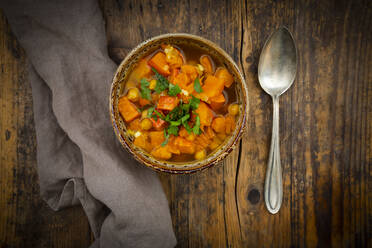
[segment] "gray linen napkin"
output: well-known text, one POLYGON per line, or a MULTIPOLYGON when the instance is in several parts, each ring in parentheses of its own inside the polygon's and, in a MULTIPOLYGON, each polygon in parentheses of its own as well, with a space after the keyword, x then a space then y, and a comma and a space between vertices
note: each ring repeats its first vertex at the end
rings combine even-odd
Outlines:
POLYGON ((110 85, 116 66, 108 57, 103 18, 96 0, 62 1, 53 0, 37 1, 11 1, 0 2, 13 31, 26 52, 29 60, 29 79, 32 86, 37 144, 38 168, 42 198, 55 210, 80 203, 84 208, 96 239, 92 247, 173 247, 176 243, 167 202, 160 183, 155 173, 138 164, 121 148, 114 135, 109 118, 108 103, 110 85))

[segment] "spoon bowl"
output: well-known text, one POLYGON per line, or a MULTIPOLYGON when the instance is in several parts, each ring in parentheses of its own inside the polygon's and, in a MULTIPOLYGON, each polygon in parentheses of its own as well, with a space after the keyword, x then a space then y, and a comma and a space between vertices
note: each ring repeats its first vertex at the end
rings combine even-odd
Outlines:
POLYGON ((284 27, 282 27, 272 34, 266 42, 260 56, 258 68, 258 78, 261 86, 270 96, 279 96, 285 92, 290 87, 294 81, 297 68, 296 57, 296 49, 294 41, 290 32, 284 27))
POLYGON ((265 182, 264 195, 266 207, 270 213, 274 214, 278 212, 281 206, 283 196, 282 175, 280 160, 279 133, 279 96, 285 92, 293 83, 296 75, 297 65, 297 55, 295 43, 288 29, 284 27, 281 27, 269 37, 265 44, 260 57, 258 68, 258 78, 261 86, 268 94, 272 96, 273 102, 273 124, 271 144, 265 182))

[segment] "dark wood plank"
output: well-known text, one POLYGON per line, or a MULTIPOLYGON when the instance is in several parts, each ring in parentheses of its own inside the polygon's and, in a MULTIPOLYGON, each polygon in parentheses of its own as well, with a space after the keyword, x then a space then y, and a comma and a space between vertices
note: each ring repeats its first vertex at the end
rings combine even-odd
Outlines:
POLYGON ((0 208, 0 247, 87 247, 92 241, 88 222, 82 209, 77 207, 55 212, 50 209, 40 198, 36 164, 36 142, 33 118, 31 88, 27 79, 26 66, 26 55, 12 34, 4 16, 0 10, 0 64, 1 68, 0 79, 0 208))
POLYGON ((366 150, 366 145, 370 140, 370 131, 371 119, 367 119, 370 99, 371 75, 367 68, 371 68, 371 11, 370 4, 359 2, 326 1, 322 2, 294 1, 250 1, 245 4, 245 16, 243 41, 244 47, 252 47, 254 51, 244 50, 242 59, 250 92, 251 115, 246 137, 243 141, 243 150, 239 174, 239 182, 248 181, 258 182, 253 187, 257 188, 261 195, 260 202, 254 206, 245 200, 250 190, 245 184, 239 184, 240 218, 245 231, 243 238, 245 244, 255 246, 278 246, 363 247, 368 245, 371 230, 365 221, 371 218, 371 208, 366 206, 369 192, 366 188, 370 173, 369 165, 371 161, 370 152, 366 150), (282 24, 286 25, 293 33, 297 42, 299 57, 299 67, 297 79, 291 89, 281 97, 280 124, 281 148, 284 184, 284 199, 282 209, 278 215, 272 216, 265 211, 262 197, 266 165, 270 139, 272 106, 270 98, 261 91, 257 79, 257 66, 260 50, 267 36, 282 24))

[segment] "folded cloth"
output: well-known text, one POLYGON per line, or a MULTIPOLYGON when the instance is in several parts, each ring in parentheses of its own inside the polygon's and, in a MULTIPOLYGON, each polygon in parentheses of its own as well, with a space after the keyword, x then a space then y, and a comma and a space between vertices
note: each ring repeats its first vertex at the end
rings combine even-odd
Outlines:
POLYGON ((80 203, 85 211, 96 239, 92 247, 172 247, 176 245, 167 201, 156 173, 138 164, 120 146, 115 137, 111 126, 108 107, 110 86, 116 66, 108 57, 103 19, 97 0, 70 0, 66 1, 50 0, 37 1, 29 0, 24 1, 11 0, 0 3, 18 40, 25 50, 29 61, 29 78, 32 87, 34 114, 37 142, 37 155, 41 194, 44 200, 55 210, 80 203))

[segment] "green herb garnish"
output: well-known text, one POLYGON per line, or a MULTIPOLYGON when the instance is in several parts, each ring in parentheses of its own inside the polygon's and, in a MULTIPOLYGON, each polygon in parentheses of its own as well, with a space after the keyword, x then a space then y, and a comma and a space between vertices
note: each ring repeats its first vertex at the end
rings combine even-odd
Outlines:
POLYGON ((176 107, 170 112, 168 114, 165 118, 165 121, 169 122, 171 121, 175 121, 182 117, 184 112, 183 111, 181 105, 183 104, 180 104, 176 107))
POLYGON ((190 117, 190 116, 191 115, 187 114, 181 118, 180 121, 181 123, 185 123, 190 117))
POLYGON ((148 113, 147 116, 150 117, 151 117, 155 109, 155 106, 153 106, 147 109, 148 113))
POLYGON ((201 133, 200 126, 200 118, 198 114, 196 117, 196 121, 192 129, 193 133, 197 135, 199 135, 201 133))
POLYGON ((192 132, 192 128, 189 126, 188 122, 184 122, 183 125, 189 134, 192 132))
POLYGON ((171 135, 172 134, 176 136, 178 135, 178 132, 179 130, 177 126, 170 126, 167 130, 168 135, 171 135))
POLYGON ((190 102, 186 104, 184 104, 183 103, 182 108, 185 113, 188 113, 190 109, 190 106, 191 102, 190 102))
POLYGON ((175 96, 181 92, 181 90, 179 86, 177 85, 171 84, 170 82, 169 87, 168 95, 173 96, 175 96))
POLYGON ((149 85, 150 83, 145 79, 141 79, 140 84, 141 88, 140 93, 141 93, 141 97, 148 100, 151 100, 151 90, 149 89, 149 85))
POLYGON ((160 118, 160 119, 165 120, 165 116, 161 113, 154 109, 153 115, 155 115, 160 118))
POLYGON ((169 122, 171 126, 179 126, 181 124, 181 120, 177 120, 179 121, 171 121, 169 122))
POLYGON ((169 132, 168 134, 166 129, 164 129, 164 134, 165 138, 164 142, 162 142, 161 146, 163 147, 167 144, 169 140, 169 135, 170 137, 169 132))
POLYGON ((194 82, 194 88, 197 93, 201 93, 203 91, 201 86, 200 83, 199 78, 196 78, 194 82))
MULTIPOLYGON (((192 132, 196 134, 201 134, 200 125, 200 118, 201 117, 197 116, 194 126, 191 128, 188 122, 190 118, 190 110, 197 110, 201 100, 192 95, 192 97, 188 103, 182 103, 182 99, 180 104, 171 111, 165 116, 156 110, 154 106, 148 109, 148 116, 153 117, 156 121, 159 118, 165 121, 169 124, 168 128, 164 129, 164 134, 165 140, 162 144, 164 147, 168 142, 170 135, 178 135, 180 125, 184 126, 188 133, 192 132)), ((177 85, 171 84, 165 77, 158 73, 156 69, 152 67, 152 70, 155 74, 157 81, 155 89, 155 92, 160 93, 163 91, 168 89, 168 96, 175 96, 182 92, 181 88, 177 85)), ((196 78, 194 82, 194 88, 196 92, 201 93, 202 89, 200 83, 199 78, 196 78)), ((146 92, 143 94, 146 94, 149 84, 145 79, 143 83, 146 92)), ((141 82, 141 95, 142 93, 142 80, 141 82)))
POLYGON ((165 77, 158 73, 156 69, 154 68, 152 68, 152 70, 155 74, 155 76, 157 80, 156 86, 155 87, 155 91, 158 93, 160 93, 165 90, 169 87, 169 82, 165 77))
POLYGON ((198 108, 200 101, 201 100, 192 95, 192 98, 190 100, 190 107, 194 110, 196 110, 198 108))

